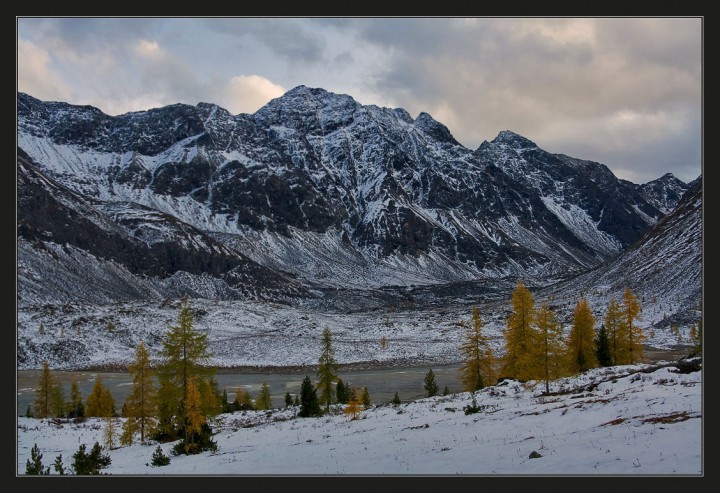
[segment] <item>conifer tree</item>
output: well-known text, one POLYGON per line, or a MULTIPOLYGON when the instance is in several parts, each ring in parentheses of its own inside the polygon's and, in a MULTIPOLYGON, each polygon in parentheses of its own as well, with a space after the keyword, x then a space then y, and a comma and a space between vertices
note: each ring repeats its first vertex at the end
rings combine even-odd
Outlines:
POLYGON ((51 410, 51 414, 56 417, 61 417, 65 416, 66 404, 64 396, 63 389, 60 383, 57 383, 52 386, 51 391, 50 397, 51 401, 50 406, 51 410))
POLYGON ((57 456, 53 464, 54 469, 58 475, 65 475, 66 470, 65 469, 62 460, 62 454, 61 454, 57 456))
POLYGON ((342 379, 338 377, 336 387, 336 392, 337 402, 341 404, 346 404, 348 401, 348 395, 347 388, 342 379))
POLYGON ((446 396, 450 394, 450 392, 448 386, 446 385, 443 390, 443 394, 441 395, 446 396))
POLYGON ((198 379, 196 383, 198 387, 201 397, 201 410, 203 414, 208 417, 214 417, 222 412, 222 400, 217 381, 214 376, 211 376, 206 379, 198 379))
POLYGON ((38 447, 36 443, 35 443, 31 450, 31 459, 26 460, 26 466, 25 475, 50 475, 50 467, 45 468, 45 467, 42 463, 43 454, 41 454, 38 447))
POLYGON ((234 403, 235 410, 252 410, 256 408, 253 405, 251 397, 248 391, 242 388, 237 388, 235 394, 235 399, 234 403))
POLYGON ((205 417, 202 413, 202 403, 200 393, 197 384, 198 377, 194 376, 189 379, 183 408, 185 421, 183 428, 184 438, 176 447, 181 445, 183 452, 187 455, 195 454, 207 449, 204 445, 206 441, 211 440, 206 425, 207 421, 205 417))
POLYGON ((324 404, 327 412, 335 397, 333 389, 333 384, 338 378, 337 373, 338 365, 334 357, 334 350, 332 346, 332 334, 328 327, 323 330, 322 341, 322 345, 321 354, 319 358, 319 366, 317 371, 317 375, 319 380, 318 385, 318 389, 320 392, 319 399, 320 403, 324 404))
POLYGON ((693 347, 690 356, 697 356, 702 354, 702 318, 700 318, 697 324, 693 324, 691 328, 691 340, 693 343, 693 347))
POLYGON ((49 365, 46 359, 43 363, 43 365, 36 390, 36 398, 34 402, 34 416, 37 418, 46 418, 52 416, 52 401, 53 389, 58 384, 56 384, 49 368, 49 365))
POLYGON ((623 292, 622 309, 622 325, 621 325, 628 356, 628 363, 632 364, 644 360, 644 352, 643 347, 646 337, 640 327, 635 324, 635 320, 641 320, 640 314, 642 309, 637 296, 628 287, 623 292))
POLYGON ((301 384, 300 401, 300 410, 297 416, 304 417, 311 417, 320 415, 321 411, 317 395, 316 390, 309 377, 306 375, 301 384))
POLYGON ((70 396, 70 400, 68 404, 68 409, 67 413, 68 417, 73 418, 80 418, 84 417, 84 407, 82 395, 79 389, 78 382, 74 379, 71 383, 70 396))
POLYGON ((100 470, 107 467, 111 464, 111 460, 110 456, 106 454, 102 454, 102 447, 96 441, 90 453, 86 453, 86 444, 81 444, 78 450, 73 455, 73 460, 72 467, 76 475, 96 475, 100 474, 100 470))
POLYGON ((622 333, 623 335, 622 324, 622 313, 620 305, 614 297, 610 299, 604 319, 604 325, 608 335, 610 348, 610 357, 611 365, 626 364, 629 355, 625 354, 622 333))
POLYGON ((294 400, 293 403, 294 406, 298 407, 302 404, 300 402, 300 398, 299 394, 295 394, 294 400))
POLYGON ((427 397, 432 397, 436 395, 438 391, 438 386, 433 372, 431 368, 426 374, 424 380, 424 388, 427 393, 427 397))
POLYGON ((261 387, 257 398, 255 407, 259 410, 266 410, 272 408, 272 402, 270 390, 268 383, 262 383, 261 387))
MULTIPOLYGON (((187 422, 184 406, 188 398, 189 381, 194 377, 200 382, 211 380, 215 369, 207 365, 211 357, 208 348, 207 334, 194 329, 194 317, 187 298, 182 301, 177 325, 171 327, 162 346, 161 353, 162 360, 157 371, 159 385, 157 393, 158 399, 158 438, 165 440, 173 440, 186 435, 184 428, 187 422)), ((207 407, 219 406, 217 397, 210 391, 211 386, 195 382, 196 389, 200 393, 201 407, 214 400, 215 404, 207 407)))
POLYGON ((496 379, 495 370, 496 359, 490 346, 488 338, 482 333, 482 322, 479 310, 476 305, 473 309, 471 323, 466 325, 464 321, 460 324, 465 330, 460 350, 463 360, 460 370, 464 390, 473 392, 486 386, 494 384, 496 379))
POLYGON ((109 417, 115 415, 115 403, 109 390, 103 385, 101 377, 97 375, 91 394, 88 396, 85 408, 85 415, 89 417, 109 417))
POLYGON ((595 342, 595 351, 598 363, 602 367, 612 366, 612 355, 610 338, 604 324, 601 324, 601 326, 597 333, 597 336, 595 342))
POLYGON ((538 338, 538 349, 541 361, 542 369, 542 377, 545 382, 546 393, 550 393, 549 386, 549 381, 557 378, 562 375, 563 369, 564 345, 562 328, 558 322, 556 313, 545 303, 542 303, 540 308, 536 311, 536 323, 538 338))
POLYGON ((116 417, 110 416, 105 418, 106 424, 103 433, 103 437, 105 448, 112 450, 115 446, 116 441, 117 437, 116 426, 116 417))
POLYGON ((517 285, 512 294, 512 312, 508 318, 504 332, 506 350, 501 371, 503 376, 525 381, 542 376, 536 355, 536 334, 533 328, 535 313, 533 296, 520 280, 517 285))
POLYGON ((222 412, 224 413, 228 413, 232 411, 232 403, 229 403, 226 389, 223 389, 222 398, 221 397, 222 407, 222 412))
POLYGON ((354 392, 348 402, 347 405, 343 410, 344 414, 349 415, 351 420, 356 420, 363 407, 359 401, 357 397, 357 393, 354 392))
POLYGON ((396 406, 401 404, 401 400, 399 396, 399 393, 396 391, 392 400, 391 403, 396 406))
POLYGON ((597 367, 597 360, 594 349, 594 343, 596 335, 594 327, 595 321, 594 316, 585 298, 581 298, 577 303, 573 315, 573 323, 567 343, 569 368, 572 373, 581 373, 591 368, 597 367))
POLYGON ((123 434, 120 442, 128 445, 132 444, 134 435, 140 432, 140 444, 145 444, 147 432, 155 426, 157 409, 156 402, 156 392, 153 373, 151 367, 150 358, 144 342, 140 342, 135 353, 135 360, 129 367, 129 371, 133 378, 132 388, 125 402, 124 409, 124 415, 126 419, 123 425, 123 434))
POLYGON ((293 400, 291 395, 288 390, 287 392, 286 390, 285 399, 284 397, 285 407, 287 408, 293 405, 293 400))
POLYGON ((361 393, 359 398, 361 403, 364 407, 366 409, 370 407, 371 405, 371 401, 370 394, 368 388, 369 387, 364 387, 361 393))
POLYGON ((151 465, 155 467, 161 467, 170 464, 170 457, 165 455, 160 445, 158 445, 155 450, 152 456, 151 465))

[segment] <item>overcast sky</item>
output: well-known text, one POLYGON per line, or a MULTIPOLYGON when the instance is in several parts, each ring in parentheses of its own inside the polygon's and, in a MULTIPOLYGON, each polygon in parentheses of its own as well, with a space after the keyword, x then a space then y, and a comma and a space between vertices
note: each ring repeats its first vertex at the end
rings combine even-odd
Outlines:
POLYGON ((701 174, 702 64, 702 18, 139 18, 17 18, 17 77, 18 89, 40 99, 92 105, 111 115, 177 103, 213 102, 235 113, 252 113, 273 98, 298 85, 323 88, 331 92, 349 94, 361 104, 406 108, 414 118, 423 110, 447 126, 460 143, 472 149, 507 129, 531 139, 545 150, 604 163, 618 176, 640 184, 670 172, 687 183, 701 174))

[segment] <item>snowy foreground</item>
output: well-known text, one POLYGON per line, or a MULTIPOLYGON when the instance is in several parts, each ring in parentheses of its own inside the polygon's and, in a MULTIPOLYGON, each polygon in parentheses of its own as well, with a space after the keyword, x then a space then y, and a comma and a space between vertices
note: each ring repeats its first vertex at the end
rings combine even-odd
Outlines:
MULTIPOLYGON (((124 446, 108 451, 113 463, 102 472, 112 475, 422 475, 662 475, 703 476, 702 372, 681 373, 674 365, 657 369, 646 364, 592 370, 580 376, 551 383, 551 395, 543 397, 544 384, 507 381, 475 393, 480 412, 466 415, 463 409, 472 403, 470 392, 423 399, 397 406, 384 405, 365 410, 356 421, 339 412, 317 418, 296 418, 297 408, 269 411, 249 411, 221 415, 213 426, 219 450, 191 456, 171 456, 172 442, 160 445, 172 463, 161 468, 149 465, 157 444, 124 446), (533 451, 541 457, 529 458, 533 451)), ((89 450, 96 441, 103 444, 103 420, 89 419, 82 424, 62 423, 19 417, 18 421, 17 473, 22 476, 33 444, 38 443, 45 465, 51 465, 57 455, 62 454, 64 466, 69 469, 74 451, 84 442, 89 450)))

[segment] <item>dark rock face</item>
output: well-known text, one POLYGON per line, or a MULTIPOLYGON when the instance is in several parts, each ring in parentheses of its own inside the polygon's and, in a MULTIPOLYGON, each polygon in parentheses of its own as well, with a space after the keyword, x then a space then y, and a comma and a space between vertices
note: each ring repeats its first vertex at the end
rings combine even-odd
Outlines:
MULTIPOLYGON (((91 107, 41 101, 18 93, 18 162, 44 179, 23 177, 22 184, 37 200, 23 194, 19 236, 46 241, 65 241, 100 257, 120 259, 131 272, 161 277, 176 272, 205 273, 238 285, 237 268, 283 284, 283 276, 260 267, 272 265, 312 280, 313 274, 283 259, 325 234, 330 242, 353 252, 370 269, 363 273, 381 286, 384 274, 373 268, 401 269, 427 258, 435 267, 429 278, 462 281, 478 277, 531 276, 538 278, 577 273, 612 258, 633 243, 675 206, 687 186, 670 175, 641 186, 617 179, 603 164, 547 153, 525 138, 506 130, 474 151, 459 145, 446 127, 424 112, 414 119, 404 110, 364 106, 349 97, 299 85, 251 115, 233 115, 213 104, 177 105, 111 117, 91 107), (209 234, 234 235, 241 239, 231 248, 209 234), (177 246, 181 238, 202 237, 202 246, 177 246), (147 240, 159 227, 174 232, 161 240, 147 240), (246 232, 256 232, 242 253, 237 250, 246 232), (84 205, 68 209, 55 193, 84 205), (62 229, 63 218, 72 217, 76 227, 62 229)), ((346 256, 327 260, 341 271, 346 256)))
POLYGON ((303 293, 303 289, 276 272, 270 271, 225 246, 202 232, 170 215, 132 203, 105 203, 86 199, 44 175, 30 157, 19 148, 18 153, 18 235, 38 249, 48 251, 47 242, 77 248, 99 259, 120 264, 133 274, 163 279, 179 272, 197 275, 206 274, 223 280, 229 288, 242 291, 250 287, 292 296, 303 293))

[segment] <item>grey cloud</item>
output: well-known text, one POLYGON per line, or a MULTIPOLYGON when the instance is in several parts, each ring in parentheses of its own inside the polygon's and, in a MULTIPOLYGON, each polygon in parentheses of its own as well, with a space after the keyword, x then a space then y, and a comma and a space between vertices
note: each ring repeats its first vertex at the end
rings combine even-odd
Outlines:
MULTIPOLYGON (((587 155, 578 154, 574 157, 592 159, 596 155, 612 168, 630 167, 645 181, 674 170, 682 180, 699 173, 700 69, 700 36, 698 20, 646 19, 592 19, 593 36, 579 37, 571 42, 547 36, 532 26, 506 19, 480 19, 471 25, 456 19, 385 19, 374 21, 356 19, 349 23, 361 40, 385 47, 391 62, 381 69, 369 83, 375 92, 384 95, 415 114, 437 107, 450 108, 454 122, 449 128, 462 143, 472 147, 506 129, 514 130, 533 140, 545 139, 562 152, 567 149, 587 150, 587 155), (620 145, 616 152, 608 150, 619 144, 602 138, 601 134, 613 135, 614 121, 621 113, 637 115, 672 114, 679 106, 691 108, 690 118, 673 124, 631 128, 635 135, 621 134, 616 138, 637 142, 637 147, 620 145), (575 127, 589 130, 581 136, 575 127)), ((564 26, 562 19, 537 19, 549 26, 560 28, 564 26)))
POLYGON ((324 43, 322 37, 303 24, 302 19, 239 19, 205 19, 204 24, 208 29, 228 35, 240 37, 248 35, 253 37, 265 45, 275 53, 292 63, 312 63, 319 62, 323 59, 324 43))

